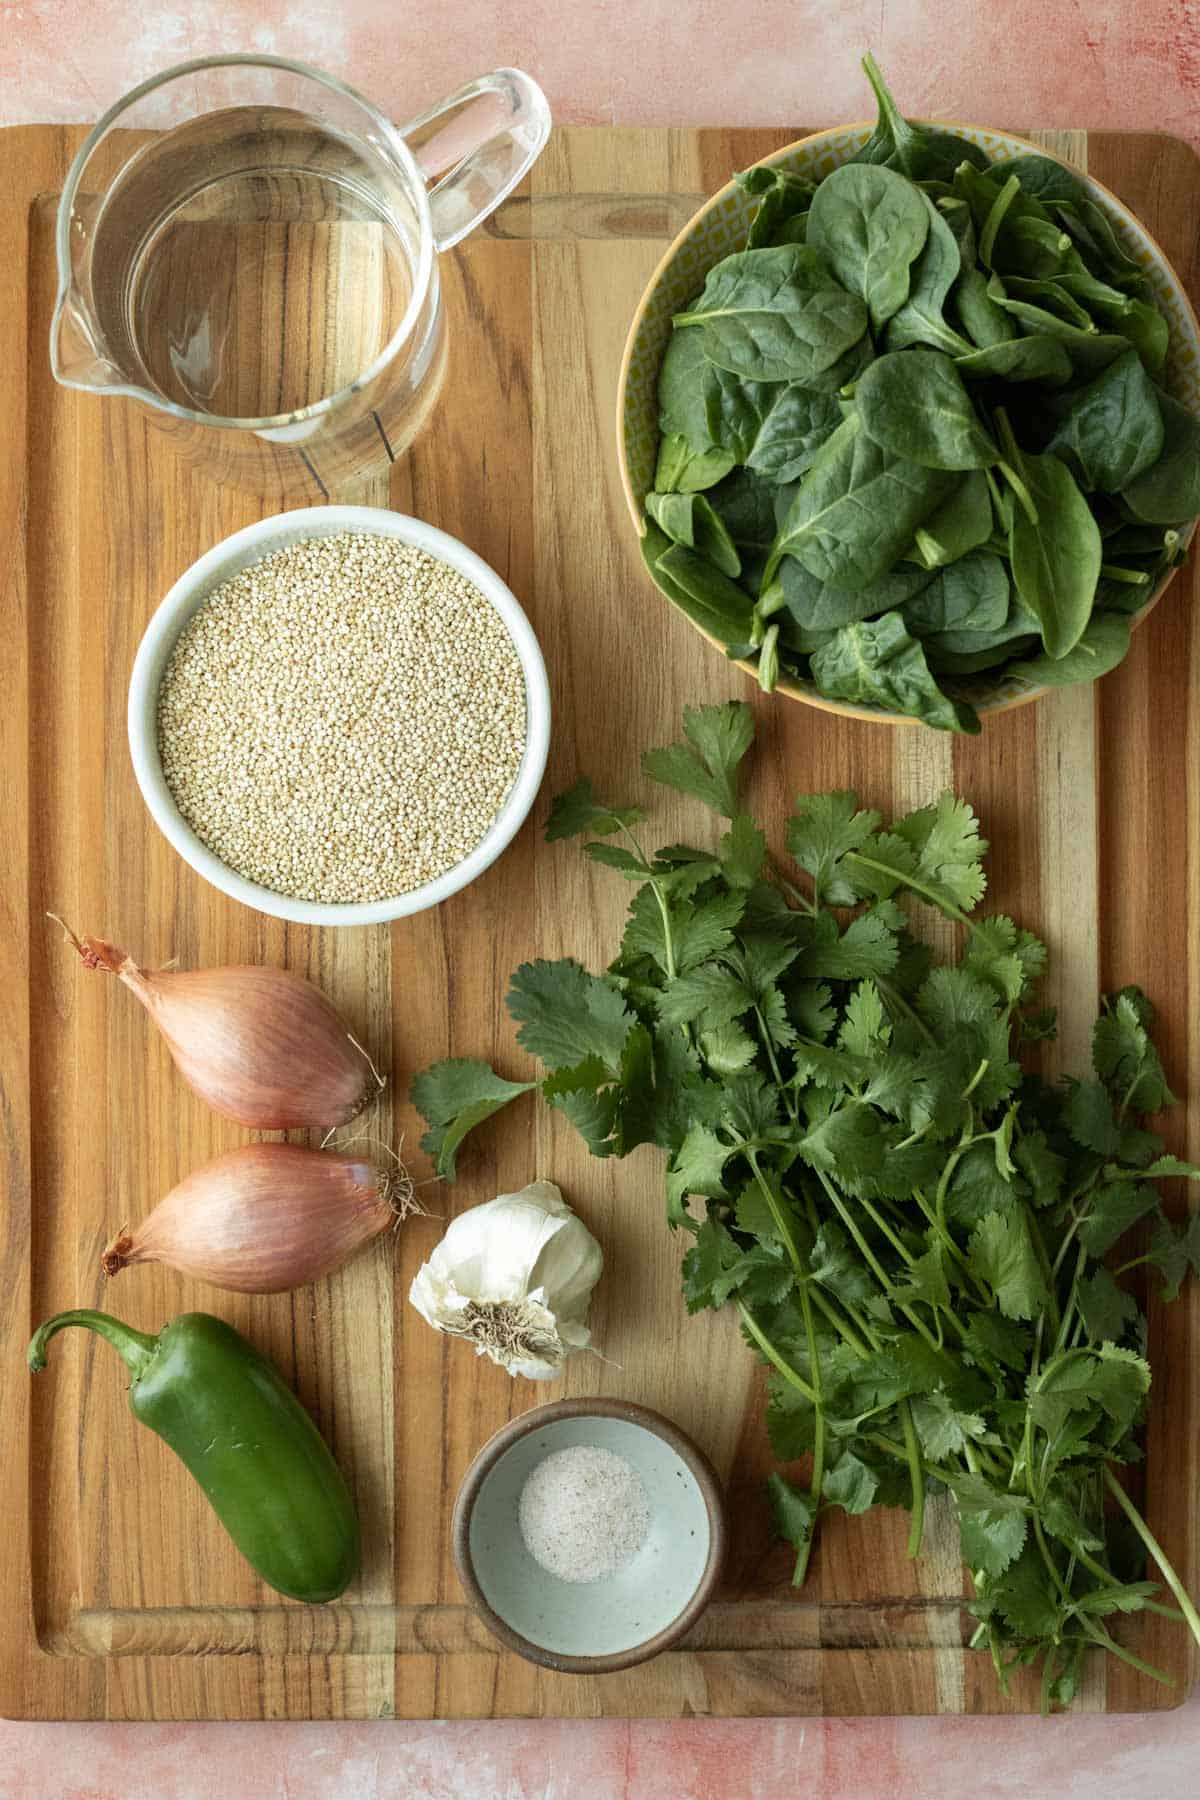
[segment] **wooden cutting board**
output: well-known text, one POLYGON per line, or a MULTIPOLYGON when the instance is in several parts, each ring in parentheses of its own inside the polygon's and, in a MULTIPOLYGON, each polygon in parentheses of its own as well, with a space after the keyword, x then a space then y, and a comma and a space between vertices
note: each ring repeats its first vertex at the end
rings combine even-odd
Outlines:
MULTIPOLYGON (((463 1156, 459 1186, 424 1194, 443 1216, 545 1173, 557 1179, 604 1243, 610 1264, 592 1313, 605 1360, 577 1357, 560 1392, 617 1394, 670 1413, 708 1449, 728 1483, 734 1544, 721 1595, 684 1647, 643 1668, 595 1679, 556 1675, 501 1652, 465 1605, 450 1562, 447 1521, 467 1461, 499 1424, 548 1396, 430 1332, 404 1297, 442 1222, 416 1220, 337 1276, 289 1297, 229 1297, 157 1268, 134 1269, 106 1289, 97 1256, 113 1229, 144 1214, 183 1173, 241 1137, 186 1092, 140 1010, 118 984, 84 971, 43 916, 49 908, 152 963, 284 962, 318 979, 356 1022, 393 1086, 359 1129, 406 1142, 418 1174, 427 1172, 404 1096, 410 1072, 445 1054, 494 1056, 508 1074, 527 1072, 502 1003, 509 971, 534 954, 607 962, 618 938, 625 884, 539 832, 551 796, 585 770, 619 795, 639 790, 638 752, 675 735, 681 704, 743 694, 760 719, 753 802, 778 833, 793 793, 853 785, 868 804, 903 810, 952 785, 976 804, 991 842, 991 899, 1050 940, 1066 1067, 1084 1068, 1098 989, 1139 980, 1159 1004, 1168 1073, 1190 1102, 1167 1125, 1173 1147, 1200 1155, 1200 718, 1193 574, 1180 575, 1115 675, 990 722, 976 741, 837 720, 793 703, 764 700, 659 599, 642 572, 615 470, 613 404, 625 326, 666 241, 728 174, 802 132, 558 131, 531 188, 445 263, 453 368, 436 422, 391 478, 390 503, 459 534, 503 574, 530 611, 548 661, 556 711, 550 769, 536 814, 500 864, 441 909, 387 928, 320 932, 274 922, 227 901, 189 872, 150 825, 133 782, 124 736, 125 685, 143 625, 171 582, 210 544, 276 506, 219 489, 189 472, 129 404, 59 390, 47 368, 55 199, 80 132, 44 126, 3 133, 0 270, 3 886, 0 1050, 5 1156, 0 1711, 25 1718, 247 1718, 950 1713, 1032 1709, 1032 1682, 1002 1701, 986 1659, 966 1652, 956 1534, 937 1504, 919 1562, 905 1561, 900 1515, 830 1516, 804 1592, 789 1589, 789 1554, 768 1538, 760 1377, 729 1316, 686 1319, 677 1284, 681 1244, 664 1228, 660 1157, 647 1147, 623 1164, 589 1161, 568 1126, 525 1101, 463 1156), (57 1308, 98 1303, 151 1331, 183 1309, 210 1308, 245 1330, 295 1382, 348 1472, 365 1527, 364 1575, 341 1603, 314 1610, 280 1600, 240 1562, 184 1469, 127 1413, 124 1371, 106 1347, 73 1335, 56 1342, 49 1372, 31 1385, 22 1362, 31 1325, 57 1308)), ((1150 1314, 1156 1400, 1144 1476, 1148 1517, 1194 1593, 1200 1579, 1200 1294, 1150 1314)), ((1184 145, 1158 135, 1061 134, 1044 140, 1088 165, 1139 213, 1196 291, 1200 167, 1184 145)), ((1114 1665, 1091 1672, 1082 1706, 1142 1711, 1179 1702, 1194 1672, 1184 1630, 1152 1618, 1121 1628, 1126 1641, 1177 1679, 1169 1691, 1114 1665)), ((708 819, 657 794, 660 841, 711 831, 708 819)))

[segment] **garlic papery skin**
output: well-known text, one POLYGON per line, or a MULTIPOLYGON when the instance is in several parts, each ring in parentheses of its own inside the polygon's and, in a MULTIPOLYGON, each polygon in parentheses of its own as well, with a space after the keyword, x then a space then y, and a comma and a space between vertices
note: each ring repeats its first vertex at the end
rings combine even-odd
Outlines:
POLYGON ((413 1281, 408 1298, 434 1329, 474 1342, 477 1355, 485 1355, 509 1372, 535 1381, 557 1378, 569 1353, 591 1344, 585 1320, 590 1297, 603 1268, 603 1253, 596 1239, 563 1199, 555 1183, 539 1179, 517 1193, 500 1195, 457 1216, 413 1281))

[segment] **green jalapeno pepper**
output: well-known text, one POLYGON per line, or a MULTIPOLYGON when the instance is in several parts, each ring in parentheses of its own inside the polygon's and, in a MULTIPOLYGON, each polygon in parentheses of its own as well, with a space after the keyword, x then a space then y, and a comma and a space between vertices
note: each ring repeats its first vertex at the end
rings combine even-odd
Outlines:
POLYGON ((327 1602, 340 1595, 358 1570, 359 1530, 346 1484, 315 1424, 273 1366, 231 1326, 206 1313, 187 1313, 167 1323, 155 1338, 99 1311, 72 1310, 57 1314, 38 1328, 27 1351, 31 1371, 44 1369, 48 1340, 66 1326, 84 1326, 112 1343, 133 1374, 128 1400, 134 1415, 164 1439, 200 1484, 235 1545, 263 1579, 281 1593, 306 1602, 327 1602))

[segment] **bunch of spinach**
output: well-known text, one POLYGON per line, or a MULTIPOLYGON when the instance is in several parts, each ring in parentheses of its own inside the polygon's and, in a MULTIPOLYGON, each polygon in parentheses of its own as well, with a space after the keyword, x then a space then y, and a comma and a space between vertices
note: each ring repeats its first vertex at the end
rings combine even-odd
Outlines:
MULTIPOLYGON (((796 1547, 799 1585, 822 1510, 909 1506, 909 1554, 918 1554, 927 1493, 953 1496, 978 1630, 1003 1683, 1010 1667, 1042 1661, 1044 1705, 1069 1703, 1089 1646, 1148 1669, 1108 1628, 1114 1615, 1148 1609, 1183 1618, 1200 1642, 1200 1616, 1112 1468, 1133 1462, 1150 1382, 1144 1315, 1121 1277, 1140 1266, 1156 1271, 1168 1300, 1200 1262, 1200 1213, 1180 1228, 1162 1211, 1157 1181, 1199 1175, 1142 1122, 1173 1102, 1151 1036, 1151 1003, 1132 987, 1106 999, 1095 1027, 1093 1071, 1051 1084, 1021 1070, 1020 1045, 1054 1035, 1053 1016, 1035 1005, 1046 947, 1007 916, 978 916, 986 846, 969 806, 949 795, 888 825, 846 791, 801 797, 787 828, 788 867, 738 803, 738 769, 754 738, 750 708, 736 702, 684 711, 685 739, 643 757, 646 775, 702 802, 729 823, 714 848, 672 844, 650 855, 637 834, 642 808, 600 799, 586 779, 555 800, 546 837, 585 836, 585 853, 634 887, 620 953, 602 976, 568 959, 518 968, 507 1001, 522 1045, 545 1064, 542 1096, 572 1122, 596 1157, 624 1156, 647 1142, 665 1152, 667 1220, 693 1237, 682 1267, 688 1310, 735 1306, 747 1342, 767 1366, 769 1431, 781 1463, 810 1459, 804 1480, 772 1474, 768 1494, 779 1533, 796 1547), (901 897, 927 904, 964 928, 960 959, 938 962, 913 933, 901 897), (1140 1566, 1148 1553, 1179 1608, 1164 1607, 1140 1566), (1137 1248, 1115 1248, 1136 1225, 1137 1248)), ((430 1125, 422 1144, 448 1180, 466 1133, 536 1084, 504 1080, 483 1061, 455 1058, 418 1075, 411 1095, 430 1125)))
POLYGON ((965 732, 980 728, 973 700, 1013 677, 1033 683, 1091 680, 1121 660, 1134 617, 1176 560, 1189 522, 1200 512, 1200 423, 1162 387, 1169 332, 1145 278, 1080 178, 1054 160, 1028 154, 993 168, 975 145, 904 121, 869 55, 863 62, 879 102, 879 123, 858 156, 817 183, 762 165, 737 178, 756 203, 744 248, 716 264, 692 305, 677 315, 659 375, 660 444, 642 551, 661 591, 735 657, 752 659, 767 691, 782 678, 809 681, 822 693, 965 732), (965 597, 983 581, 998 598, 983 622, 963 623, 965 597))

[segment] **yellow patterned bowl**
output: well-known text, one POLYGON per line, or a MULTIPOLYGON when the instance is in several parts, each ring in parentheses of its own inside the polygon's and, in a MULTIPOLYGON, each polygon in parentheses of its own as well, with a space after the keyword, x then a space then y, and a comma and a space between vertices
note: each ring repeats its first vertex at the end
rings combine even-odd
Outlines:
MULTIPOLYGON (((670 336, 672 316, 701 288, 711 267, 744 243, 755 200, 731 180, 698 211, 670 246, 647 285, 631 324, 620 372, 617 403, 617 437, 621 476, 630 515, 639 536, 644 532, 643 502, 653 483, 658 437, 657 383, 660 365, 670 336)), ((1170 323, 1171 344, 1165 374, 1167 389, 1183 404, 1200 414, 1200 325, 1184 287, 1155 240, 1113 192, 1075 168, 1110 221, 1123 249, 1144 267, 1156 301, 1170 323)), ((855 123, 816 133, 762 159, 764 163, 818 181, 859 151, 871 131, 869 123, 855 123)), ((982 714, 999 712, 1032 701, 1048 689, 1016 678, 989 680, 983 676, 960 678, 953 688, 982 714)), ((983 148, 995 163, 1029 153, 1052 155, 1041 146, 1003 131, 939 121, 936 129, 955 133, 983 148)), ((777 691, 831 713, 899 726, 917 722, 907 717, 824 698, 809 681, 781 680, 777 691)), ((1163 576, 1132 623, 1140 625, 1168 585, 1174 570, 1163 576)), ((752 663, 737 665, 753 674, 752 663)))

